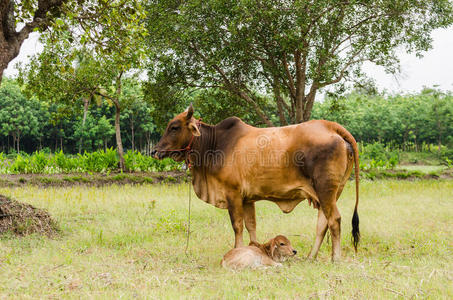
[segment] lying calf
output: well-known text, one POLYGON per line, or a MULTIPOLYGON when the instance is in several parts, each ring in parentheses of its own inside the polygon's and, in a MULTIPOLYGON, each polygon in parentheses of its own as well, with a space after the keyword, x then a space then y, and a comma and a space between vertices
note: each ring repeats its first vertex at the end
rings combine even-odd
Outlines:
POLYGON ((248 246, 235 248, 226 253, 221 261, 221 265, 225 268, 236 270, 247 268, 257 268, 269 266, 281 266, 281 262, 285 261, 286 259, 295 255, 297 251, 293 249, 288 239, 285 236, 279 235, 262 245, 256 243, 252 243, 248 246))

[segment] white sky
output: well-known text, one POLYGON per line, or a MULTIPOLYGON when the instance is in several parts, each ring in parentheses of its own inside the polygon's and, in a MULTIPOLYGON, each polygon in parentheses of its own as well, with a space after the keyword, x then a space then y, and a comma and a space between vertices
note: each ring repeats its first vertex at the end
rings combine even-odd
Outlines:
MULTIPOLYGON (((424 54, 424 57, 420 59, 412 54, 408 54, 402 51, 398 54, 401 61, 401 73, 394 75, 386 74, 383 69, 372 64, 366 64, 364 67, 365 72, 376 81, 379 90, 385 90, 392 93, 401 93, 417 92, 426 87, 432 87, 436 85, 442 90, 447 91, 453 91, 453 26, 447 29, 440 29, 433 31, 432 35, 433 39, 432 49, 424 54)), ((42 50, 42 45, 38 42, 39 33, 32 33, 22 46, 19 56, 10 63, 4 74, 7 76, 13 76, 17 74, 15 66, 17 62, 21 62, 25 65, 28 61, 28 56, 35 54, 42 50)))

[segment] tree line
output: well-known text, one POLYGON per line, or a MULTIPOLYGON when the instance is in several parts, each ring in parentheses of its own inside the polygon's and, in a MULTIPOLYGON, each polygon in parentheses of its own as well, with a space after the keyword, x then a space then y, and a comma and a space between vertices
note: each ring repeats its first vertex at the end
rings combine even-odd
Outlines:
MULTIPOLYGON (((426 89, 417 94, 401 95, 371 94, 358 90, 339 97, 328 96, 322 101, 315 102, 311 119, 325 119, 338 122, 347 128, 359 142, 370 143, 378 142, 403 150, 419 151, 422 144, 446 145, 453 148, 453 95, 433 89, 426 89)), ((80 99, 77 106, 40 100, 23 92, 20 84, 13 80, 5 80, 0 90, 0 152, 8 153, 22 151, 30 153, 42 149, 53 152, 62 150, 66 153, 77 153, 88 152, 116 147, 114 123, 116 113, 115 106, 105 99, 80 99)), ((147 94, 147 82, 128 82, 124 85, 125 97, 132 93, 137 98, 125 105, 120 117, 122 143, 126 149, 136 150, 148 154, 152 146, 159 138, 169 119, 193 102, 196 109, 196 115, 208 123, 215 124, 230 116, 238 116, 248 123, 257 126, 267 126, 253 111, 251 107, 232 105, 233 101, 228 93, 213 89, 201 92, 194 92, 172 100, 172 108, 165 102, 153 101, 153 94, 147 94)), ((272 100, 263 98, 263 108, 275 124, 280 125, 277 109, 270 104, 272 100)))
POLYGON ((338 122, 348 129, 359 142, 370 143, 378 142, 401 150, 420 151, 423 144, 436 144, 439 150, 442 145, 453 148, 453 96, 451 92, 442 92, 438 90, 426 88, 417 94, 395 95, 364 94, 357 91, 342 97, 328 97, 325 101, 315 104, 312 115, 315 119, 325 119, 338 122))
MULTIPOLYGON (((22 92, 21 87, 16 81, 4 79, 3 85, 0 89, 0 152, 12 153, 22 151, 30 153, 39 150, 45 149, 49 152, 63 151, 69 153, 80 153, 116 147, 114 123, 115 125, 115 107, 106 101, 97 101, 93 99, 80 99, 80 106, 68 105, 40 100, 33 96, 28 96, 22 92)), ((120 119, 122 131, 122 141, 128 149, 135 150, 148 154, 152 146, 152 142, 159 137, 150 113, 152 107, 142 99, 138 99, 125 107, 121 114, 120 119)))

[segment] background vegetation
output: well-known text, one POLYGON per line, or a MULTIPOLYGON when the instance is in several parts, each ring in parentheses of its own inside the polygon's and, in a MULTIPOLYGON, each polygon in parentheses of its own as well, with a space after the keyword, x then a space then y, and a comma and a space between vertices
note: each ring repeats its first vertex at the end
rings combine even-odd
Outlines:
MULTIPOLYGON (((104 172, 116 169, 119 162, 117 151, 111 150, 116 146, 114 129, 115 107, 109 101, 98 98, 87 101, 79 101, 77 105, 38 100, 15 80, 5 80, 0 90, 0 160, 2 173, 52 173, 77 171, 104 172)), ((363 170, 378 168, 391 169, 399 164, 452 165, 453 159, 453 95, 433 89, 425 89, 420 94, 391 95, 373 93, 357 90, 341 96, 327 95, 324 101, 315 102, 311 118, 332 120, 344 125, 356 138, 360 145, 363 170)), ((229 95, 217 89, 185 94, 174 99, 175 106, 165 108, 154 101, 153 94, 142 93, 140 81, 127 80, 122 89, 135 99, 123 107, 120 120, 122 143, 128 151, 124 157, 126 170, 160 170, 177 168, 180 164, 174 164, 169 167, 167 162, 161 164, 146 156, 173 114, 180 112, 191 102, 195 103, 198 117, 209 123, 217 123, 227 116, 235 115, 256 126, 264 125, 248 107, 231 104, 229 95)), ((278 125, 277 111, 263 97, 264 109, 269 112, 274 112, 273 118, 278 125)))

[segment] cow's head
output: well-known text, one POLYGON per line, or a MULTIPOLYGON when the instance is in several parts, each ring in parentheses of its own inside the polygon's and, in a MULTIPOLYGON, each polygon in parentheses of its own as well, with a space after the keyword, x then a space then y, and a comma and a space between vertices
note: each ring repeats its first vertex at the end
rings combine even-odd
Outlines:
POLYGON ((185 153, 184 149, 190 144, 194 136, 199 136, 201 135, 195 118, 193 118, 193 108, 191 104, 186 110, 178 115, 169 122, 164 134, 158 143, 154 148, 151 155, 156 158, 161 159, 166 157, 170 157, 177 161, 181 161, 185 159, 185 153))

